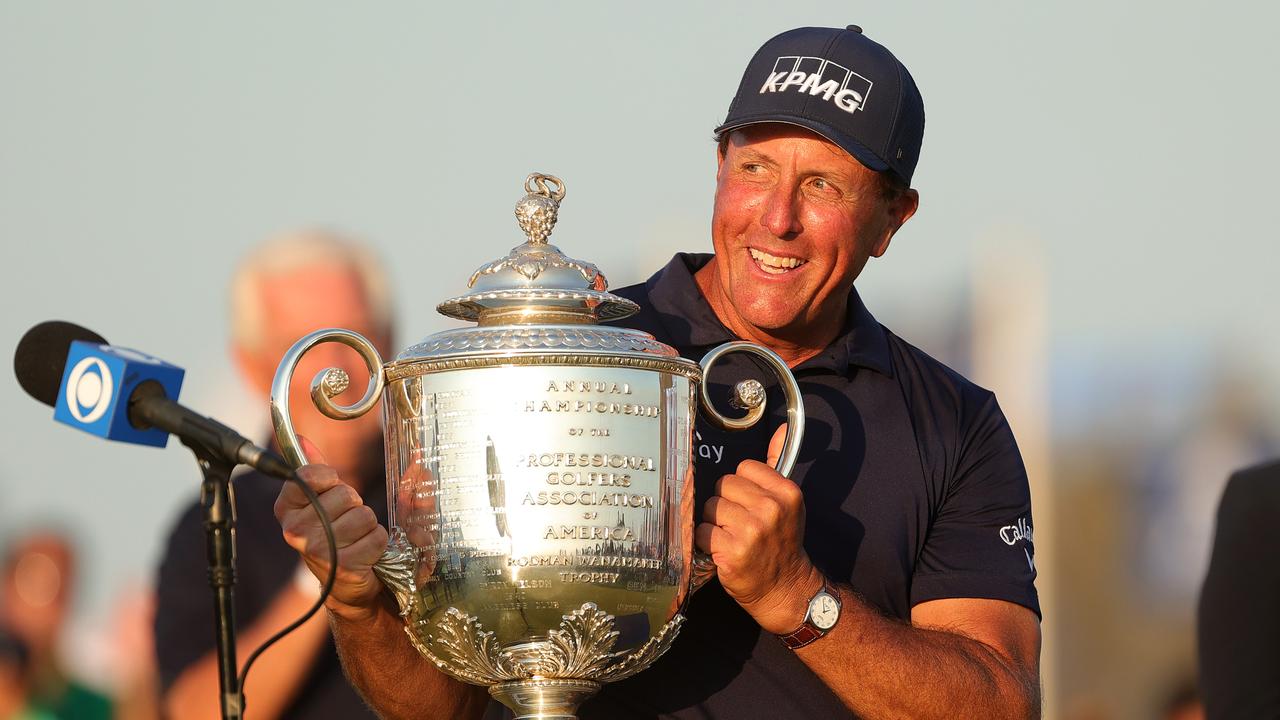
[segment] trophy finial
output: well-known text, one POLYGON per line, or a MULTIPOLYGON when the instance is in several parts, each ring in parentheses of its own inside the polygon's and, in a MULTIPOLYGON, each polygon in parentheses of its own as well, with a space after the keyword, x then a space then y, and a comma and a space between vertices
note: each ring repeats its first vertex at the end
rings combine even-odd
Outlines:
POLYGON ((566 193, 564 182, 556 176, 536 172, 528 175, 524 185, 527 194, 515 205, 515 215, 527 239, 504 256, 483 265, 472 274, 467 284, 469 292, 441 303, 437 308, 439 312, 453 318, 478 322, 482 325, 520 324, 591 324, 628 316, 640 309, 632 301, 607 293, 607 280, 594 264, 566 256, 547 240, 557 220, 559 206, 566 193))
POLYGON ((536 244, 545 244, 557 220, 558 207, 565 194, 565 185, 559 178, 551 175, 534 172, 527 177, 524 187, 527 194, 516 204, 515 213, 519 224, 531 243, 536 244))

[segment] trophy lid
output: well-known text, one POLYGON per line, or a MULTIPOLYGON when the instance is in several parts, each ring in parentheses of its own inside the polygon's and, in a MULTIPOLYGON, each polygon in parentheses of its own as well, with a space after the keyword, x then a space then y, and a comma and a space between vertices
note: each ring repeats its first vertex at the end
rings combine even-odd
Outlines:
POLYGON ((566 190, 563 181, 553 176, 533 172, 525 182, 526 195, 517 203, 515 214, 528 239, 505 256, 478 268, 469 280, 470 293, 441 302, 436 309, 446 316, 479 323, 479 327, 456 328, 435 333, 400 353, 391 365, 438 362, 444 367, 484 356, 547 355, 568 363, 587 354, 645 362, 656 356, 685 364, 676 350, 642 331, 599 323, 627 317, 640 310, 636 303, 608 292, 606 278, 593 264, 568 257, 547 241, 566 190))
POLYGON ((559 205, 565 194, 565 185, 558 177, 532 172, 525 181, 526 195, 516 204, 515 215, 528 240, 503 257, 486 264, 475 271, 468 282, 470 293, 441 302, 436 309, 447 316, 481 325, 589 324, 627 317, 640 310, 635 303, 607 292, 607 281, 595 265, 568 257, 546 241, 557 219, 559 205))

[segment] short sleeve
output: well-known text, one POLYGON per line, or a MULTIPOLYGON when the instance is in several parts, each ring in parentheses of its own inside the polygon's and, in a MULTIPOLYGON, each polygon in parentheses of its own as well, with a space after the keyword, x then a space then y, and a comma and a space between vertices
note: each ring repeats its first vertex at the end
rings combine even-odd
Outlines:
POLYGON ((1004 600, 1024 606, 1041 616, 1035 585, 1033 526, 1027 472, 1008 423, 992 393, 984 391, 963 405, 954 445, 954 457, 940 505, 927 534, 912 581, 911 598, 912 606, 931 600, 950 598, 976 598, 1004 600))

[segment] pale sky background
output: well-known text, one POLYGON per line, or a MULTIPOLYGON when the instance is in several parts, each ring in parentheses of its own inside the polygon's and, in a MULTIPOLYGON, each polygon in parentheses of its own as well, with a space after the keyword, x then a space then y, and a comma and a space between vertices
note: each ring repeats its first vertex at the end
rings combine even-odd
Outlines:
MULTIPOLYGON (((930 332, 953 320, 970 283, 1009 248, 1045 258, 1048 287, 1053 426, 1060 435, 1123 423, 1125 390, 1136 383, 1162 399, 1161 421, 1176 427, 1202 395, 1205 373, 1223 365, 1269 377, 1256 395, 1274 399, 1280 374, 1275 179, 1279 159, 1274 32, 1280 13, 1270 4, 1162 2, 712 3, 360 3, 58 3, 0 0, 0 240, 4 249, 0 343, 10 352, 25 329, 48 318, 71 320, 188 369, 182 400, 251 434, 266 432, 266 408, 241 392, 226 348, 225 289, 234 261, 260 239, 282 230, 321 224, 364 237, 390 263, 398 306, 398 348, 452 324, 434 313, 436 302, 460 293, 471 270, 522 241, 510 213, 527 172, 561 175, 569 188, 553 243, 603 269, 615 287, 643 279, 677 250, 706 250, 714 165, 711 129, 722 119, 747 59, 766 38, 791 26, 860 24, 908 65, 925 97, 928 127, 916 181, 922 209, 858 283, 877 318, 930 350, 930 332)), ((88 633, 101 628, 122 586, 148 580, 177 508, 197 493, 199 476, 188 452, 175 441, 164 451, 103 441, 52 422, 52 411, 25 396, 10 375, 0 386, 0 538, 37 520, 53 519, 77 532, 88 558, 79 625, 88 633)))

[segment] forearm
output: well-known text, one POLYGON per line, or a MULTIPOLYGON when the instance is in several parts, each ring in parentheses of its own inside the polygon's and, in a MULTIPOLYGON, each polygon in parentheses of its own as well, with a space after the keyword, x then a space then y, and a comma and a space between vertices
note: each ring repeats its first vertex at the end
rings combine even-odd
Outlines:
POLYGON ((420 720, 424 718, 481 718, 488 703, 488 696, 484 689, 457 681, 442 673, 413 647, 404 630, 404 622, 384 603, 371 618, 353 621, 341 610, 330 612, 330 624, 346 675, 368 704, 385 720, 420 720))
MULTIPOLYGON (((323 612, 319 614, 266 651, 255 663, 242 689, 250 716, 264 720, 281 717, 303 681, 328 633, 323 612)), ((180 674, 163 699, 166 716, 176 718, 220 718, 219 673, 216 652, 211 651, 180 674)), ((236 636, 239 663, 272 635, 303 614, 315 599, 290 586, 285 588, 263 614, 236 636)))
POLYGON ((839 588, 843 606, 839 623, 823 638, 796 651, 799 658, 855 713, 869 720, 884 718, 1038 718, 1041 711, 1036 658, 1010 659, 991 646, 961 634, 964 628, 936 629, 909 625, 884 616, 846 587, 839 588))

